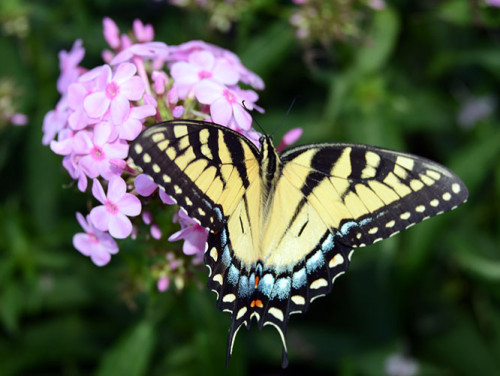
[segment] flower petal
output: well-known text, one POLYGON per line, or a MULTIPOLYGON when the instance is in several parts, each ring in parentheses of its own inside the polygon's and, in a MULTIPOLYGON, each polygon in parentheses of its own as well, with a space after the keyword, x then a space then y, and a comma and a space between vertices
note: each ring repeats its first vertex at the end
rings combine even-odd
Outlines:
POLYGON ((141 207, 141 203, 139 199, 135 196, 132 194, 126 193, 123 198, 118 201, 117 204, 119 211, 128 216, 136 216, 140 214, 142 208, 141 207))
POLYGON ((141 99, 144 93, 145 89, 145 85, 142 79, 138 76, 133 76, 128 80, 120 85, 120 94, 124 96, 129 100, 134 101, 141 99))
POLYGON ((89 117, 101 118, 105 114, 108 109, 110 104, 110 100, 108 99, 103 91, 99 91, 88 95, 84 100, 84 108, 87 113, 89 117))
POLYGON ((81 253, 86 256, 90 256, 91 252, 92 245, 89 240, 89 235, 85 233, 78 233, 73 236, 73 246, 81 253))
POLYGON ((111 216, 104 206, 100 205, 92 209, 89 215, 92 222, 96 228, 102 231, 107 231, 109 226, 109 221, 111 216))
POLYGON ((111 103, 110 110, 111 118, 113 123, 117 125, 122 124, 128 116, 130 109, 130 104, 126 97, 120 94, 121 95, 116 96, 111 103))
POLYGON ((194 226, 191 226, 184 228, 171 235, 168 239, 168 241, 172 242, 179 241, 179 240, 187 238, 191 233, 194 229, 194 226))
POLYGON ((138 193, 142 196, 146 197, 151 195, 155 190, 158 186, 157 185, 149 176, 144 174, 140 174, 135 178, 134 183, 135 188, 138 193))
POLYGON ((111 256, 108 252, 100 247, 95 247, 95 248, 91 254, 90 257, 93 263, 97 266, 103 266, 109 263, 111 256))
POLYGON ((193 255, 197 254, 204 253, 206 240, 207 240, 208 232, 200 226, 196 226, 196 230, 191 233, 190 236, 186 237, 183 247, 183 252, 187 255, 193 255))
POLYGON ((77 212, 76 213, 76 217, 78 222, 84 230, 84 231, 88 233, 90 231, 90 227, 85 218, 81 213, 77 212))
POLYGON ((224 98, 220 98, 211 104, 210 108, 210 112, 211 116, 215 123, 226 126, 228 126, 232 117, 233 108, 224 98))
POLYGON ((110 179, 107 192, 107 196, 109 200, 116 204, 121 200, 126 193, 126 184, 124 180, 120 177, 119 176, 115 176, 110 179))
POLYGON ((130 79, 137 71, 137 67, 133 64, 128 62, 124 62, 116 66, 115 71, 113 78, 113 81, 117 83, 124 83, 130 79))
POLYGON ((159 196, 162 202, 166 204, 171 205, 175 204, 175 202, 163 189, 159 189, 159 196))
POLYGON ((110 216, 109 225, 109 233, 115 238, 122 239, 128 237, 132 232, 132 224, 128 217, 121 213, 117 213, 116 215, 110 216))
POLYGON ((99 180, 95 179, 94 178, 92 189, 92 193, 95 198, 99 201, 104 204, 107 199, 102 186, 99 180))
POLYGON ((203 104, 210 104, 212 103, 221 97, 224 89, 222 86, 216 83, 209 80, 204 80, 195 86, 194 92, 196 99, 203 104))
POLYGON ((239 79, 239 73, 233 67, 226 59, 218 59, 214 67, 213 72, 214 78, 223 83, 227 85, 233 85, 237 83, 239 79))
POLYGON ((249 130, 251 126, 252 121, 252 117, 251 116, 244 108, 237 104, 234 104, 232 107, 234 118, 239 128, 243 130, 249 130))

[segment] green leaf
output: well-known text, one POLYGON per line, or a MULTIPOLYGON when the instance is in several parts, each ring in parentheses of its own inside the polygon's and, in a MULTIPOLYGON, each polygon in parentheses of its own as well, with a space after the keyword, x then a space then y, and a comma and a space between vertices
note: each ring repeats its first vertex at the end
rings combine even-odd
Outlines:
POLYGON ((104 357, 96 373, 97 376, 120 376, 124 375, 131 376, 139 376, 147 374, 148 366, 156 340, 156 336, 154 330, 154 325, 147 321, 142 321, 128 333, 118 341, 118 342, 104 357))
POLYGON ((429 338, 422 347, 427 355, 437 361, 442 365, 446 366, 455 371, 451 374, 464 375, 496 375, 500 374, 500 368, 490 349, 489 342, 478 329, 472 319, 461 312, 455 312, 453 317, 448 323, 449 329, 433 336, 429 338))
POLYGON ((462 26, 469 26, 472 22, 472 17, 473 13, 471 7, 471 2, 460 0, 450 0, 442 3, 439 9, 439 16, 444 20, 457 25, 462 26))
POLYGON ((246 48, 238 53, 243 63, 251 70, 264 77, 282 63, 287 56, 288 50, 292 48, 295 41, 295 37, 290 26, 281 22, 276 22, 264 31, 259 34, 253 36, 249 44, 244 47, 246 48))
POLYGON ((356 57, 355 69, 367 73, 374 72, 385 66, 393 50, 399 31, 400 22, 397 13, 388 7, 382 11, 375 12, 374 19, 371 29, 367 33, 370 39, 360 49, 356 57))
POLYGON ((492 130, 482 135, 482 137, 476 140, 467 147, 462 149, 456 157, 452 159, 448 165, 456 174, 462 178, 469 190, 471 197, 477 192, 481 185, 488 177, 491 173, 492 167, 496 165, 500 156, 500 130, 492 130))

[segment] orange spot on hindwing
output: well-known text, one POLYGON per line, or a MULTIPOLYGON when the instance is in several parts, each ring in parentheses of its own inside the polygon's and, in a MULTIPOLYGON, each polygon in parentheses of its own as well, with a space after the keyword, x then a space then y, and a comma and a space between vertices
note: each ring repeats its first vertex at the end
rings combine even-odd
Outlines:
POLYGON ((263 302, 259 299, 255 299, 257 300, 252 300, 251 304, 250 305, 251 308, 257 307, 258 308, 262 308, 263 306, 263 302))

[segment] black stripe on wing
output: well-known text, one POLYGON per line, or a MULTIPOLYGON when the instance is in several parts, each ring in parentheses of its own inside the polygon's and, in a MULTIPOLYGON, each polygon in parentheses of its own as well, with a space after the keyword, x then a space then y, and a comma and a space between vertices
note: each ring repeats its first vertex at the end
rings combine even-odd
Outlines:
POLYGON ((214 231, 219 230, 230 213, 224 212, 224 204, 237 201, 243 194, 248 185, 247 164, 249 159, 258 160, 259 153, 255 146, 239 134, 227 128, 215 124, 198 121, 179 120, 166 122, 149 127, 135 140, 130 149, 129 155, 135 165, 148 175, 174 199, 187 213, 191 217, 197 220, 202 226, 214 231), (228 202, 220 201, 220 197, 225 197, 228 202), (222 195, 226 190, 230 190, 230 194, 222 195))

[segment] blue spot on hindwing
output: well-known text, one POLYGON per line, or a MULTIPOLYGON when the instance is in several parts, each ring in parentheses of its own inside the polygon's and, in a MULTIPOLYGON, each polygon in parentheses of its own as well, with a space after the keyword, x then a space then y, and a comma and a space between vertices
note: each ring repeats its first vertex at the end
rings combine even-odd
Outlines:
POLYGON ((229 266, 231 262, 231 258, 232 259, 229 251, 229 247, 226 245, 224 248, 224 250, 222 256, 222 261, 224 265, 229 266))
POLYGON ((306 262, 306 267, 307 271, 309 274, 313 272, 319 268, 324 265, 324 259, 323 254, 321 250, 319 250, 311 256, 306 262))
POLYGON ((221 231, 220 235, 221 245, 223 246, 227 245, 227 233, 225 229, 221 231))
POLYGON ((238 292, 239 296, 244 297, 245 297, 249 296, 251 292, 249 287, 249 281, 247 276, 241 276, 239 283, 238 292))
POLYGON ((253 273, 249 276, 248 281, 248 289, 250 294, 252 294, 254 292, 255 288, 255 273, 253 273))
POLYGON ((280 301, 281 300, 288 298, 290 294, 291 284, 290 277, 285 277, 287 278, 279 278, 274 285, 274 287, 272 293, 272 298, 273 298, 277 297, 280 301))
POLYGON ((366 218, 360 221, 359 224, 362 226, 366 225, 368 223, 372 222, 372 218, 368 218, 370 217, 366 218))
POLYGON ((261 292, 268 297, 271 297, 272 292, 274 283, 274 278, 272 274, 268 273, 263 276, 259 283, 258 287, 261 292))
POLYGON ((298 289, 306 284, 307 280, 306 270, 304 267, 294 273, 293 272, 292 283, 293 288, 298 289))
POLYGON ((219 221, 220 223, 223 219, 222 213, 220 209, 220 208, 216 206, 216 207, 213 208, 216 214, 217 218, 219 221))
POLYGON ((333 234, 329 233, 327 237, 323 242, 321 246, 321 248, 325 253, 328 252, 334 248, 334 238, 333 234))
POLYGON ((346 222, 340 229, 340 233, 345 236, 349 231, 352 227, 357 226, 359 225, 354 221, 348 221, 350 222, 346 222))
POLYGON ((228 272, 228 282, 234 286, 238 283, 239 277, 239 270, 233 265, 231 265, 228 272))

